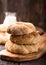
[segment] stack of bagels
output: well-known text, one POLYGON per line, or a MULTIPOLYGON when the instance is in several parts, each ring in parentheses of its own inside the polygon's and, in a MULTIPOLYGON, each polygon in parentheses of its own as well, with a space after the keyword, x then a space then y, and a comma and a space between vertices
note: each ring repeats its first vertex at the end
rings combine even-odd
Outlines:
POLYGON ((10 35, 10 39, 6 42, 5 46, 6 50, 12 53, 17 54, 30 54, 36 52, 37 54, 38 50, 39 52, 40 46, 39 42, 41 41, 41 37, 39 33, 37 32, 36 28, 32 23, 26 22, 16 22, 15 24, 11 24, 10 27, 9 25, 7 31, 10 35))

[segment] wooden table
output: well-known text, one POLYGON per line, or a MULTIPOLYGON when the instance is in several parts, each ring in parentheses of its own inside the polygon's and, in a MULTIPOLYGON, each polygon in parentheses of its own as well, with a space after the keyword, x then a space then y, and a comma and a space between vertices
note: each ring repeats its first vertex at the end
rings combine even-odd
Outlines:
MULTIPOLYGON (((36 60, 31 61, 19 62, 13 62, 2 60, 0 60, 0 65, 46 65, 46 55, 45 53, 42 57, 36 60)), ((4 45, 0 45, 0 50, 3 50, 4 49, 4 45)))

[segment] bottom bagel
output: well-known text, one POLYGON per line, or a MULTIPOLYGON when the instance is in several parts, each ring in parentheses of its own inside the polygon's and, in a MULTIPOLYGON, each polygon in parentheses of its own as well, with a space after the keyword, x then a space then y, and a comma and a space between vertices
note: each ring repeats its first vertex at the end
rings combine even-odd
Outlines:
POLYGON ((9 40, 5 45, 6 50, 10 51, 9 52, 21 54, 29 54, 34 52, 38 52, 39 47, 39 43, 35 45, 19 45, 14 43, 9 40))

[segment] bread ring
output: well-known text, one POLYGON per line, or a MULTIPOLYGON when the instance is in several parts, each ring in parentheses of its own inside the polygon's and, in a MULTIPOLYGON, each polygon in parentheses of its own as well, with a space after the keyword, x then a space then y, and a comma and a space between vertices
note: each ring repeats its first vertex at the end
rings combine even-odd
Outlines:
POLYGON ((6 50, 10 51, 9 52, 22 54, 28 54, 34 52, 38 52, 38 48, 40 48, 36 45, 19 45, 14 43, 9 40, 5 45, 6 50))
POLYGON ((16 35, 22 35, 31 33, 36 31, 36 30, 35 26, 31 23, 21 22, 16 22, 16 23, 9 26, 7 32, 15 36, 16 35))
POLYGON ((34 33, 24 35, 20 35, 16 36, 18 35, 15 36, 11 35, 10 38, 11 41, 17 44, 36 44, 41 40, 41 36, 37 33, 36 32, 34 33))

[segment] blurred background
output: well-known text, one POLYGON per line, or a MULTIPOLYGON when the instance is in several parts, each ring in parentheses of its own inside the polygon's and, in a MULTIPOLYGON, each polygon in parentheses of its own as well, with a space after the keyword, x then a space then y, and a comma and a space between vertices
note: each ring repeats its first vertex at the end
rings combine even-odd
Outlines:
POLYGON ((17 21, 22 21, 25 22, 23 21, 27 22, 31 22, 35 25, 40 27, 44 29, 45 32, 46 30, 46 0, 0 0, 0 24, 3 23, 3 22, 5 18, 5 12, 15 12, 16 14, 17 21))

